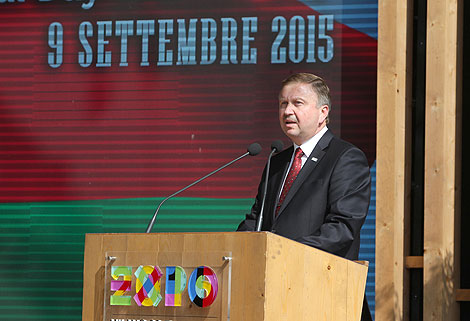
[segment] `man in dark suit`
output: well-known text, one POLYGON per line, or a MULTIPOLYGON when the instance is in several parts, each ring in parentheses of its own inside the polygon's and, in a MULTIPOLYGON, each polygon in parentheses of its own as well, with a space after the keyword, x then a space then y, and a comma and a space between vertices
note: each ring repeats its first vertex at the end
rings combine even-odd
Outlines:
MULTIPOLYGON (((328 252, 353 260, 358 259, 360 230, 368 211, 370 196, 370 174, 367 160, 363 152, 353 145, 334 136, 327 128, 330 99, 329 88, 321 78, 312 74, 300 73, 291 76, 283 81, 279 97, 279 119, 282 130, 290 139, 294 145, 273 157, 269 177, 262 229, 328 252)), ((265 176, 264 172, 259 187, 257 197, 250 213, 238 227, 239 231, 254 231, 261 206, 265 176)))

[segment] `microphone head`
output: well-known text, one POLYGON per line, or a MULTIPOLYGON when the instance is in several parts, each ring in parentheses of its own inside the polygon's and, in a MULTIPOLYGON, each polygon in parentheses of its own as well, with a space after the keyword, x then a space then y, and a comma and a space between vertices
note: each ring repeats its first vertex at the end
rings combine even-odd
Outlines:
POLYGON ((283 142, 280 140, 276 140, 272 142, 271 146, 271 150, 275 150, 273 151, 278 152, 282 151, 282 150, 284 146, 283 147, 283 142))
POLYGON ((250 156, 255 156, 259 154, 261 152, 262 148, 259 143, 252 143, 248 148, 247 150, 250 156))

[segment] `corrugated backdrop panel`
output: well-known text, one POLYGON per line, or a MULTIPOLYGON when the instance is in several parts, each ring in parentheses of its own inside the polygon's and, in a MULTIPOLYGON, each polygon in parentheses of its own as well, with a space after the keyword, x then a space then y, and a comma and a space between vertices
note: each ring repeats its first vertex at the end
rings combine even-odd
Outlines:
POLYGON ((367 217, 361 231, 361 242, 360 246, 359 259, 369 262, 369 267, 366 288, 366 295, 373 318, 375 315, 375 252, 376 236, 375 232, 376 220, 376 164, 375 161, 371 169, 371 176, 372 180, 371 191, 371 197, 369 209, 367 217))
MULTIPOLYGON (((80 9, 80 2, 56 1, 1 4, 0 21, 0 107, 0 165, 1 171, 0 202, 45 201, 157 197, 164 196, 242 153, 250 142, 259 141, 266 147, 275 139, 286 139, 279 128, 277 117, 277 95, 281 80, 294 71, 311 71, 324 76, 332 90, 331 130, 364 150, 371 165, 375 158, 376 39, 334 20, 335 16, 318 12, 296 0, 266 2, 250 0, 227 2, 206 0, 195 3, 187 1, 115 1, 98 0, 90 10, 80 9), (214 63, 201 65, 202 42, 199 38, 203 19, 211 19, 216 37, 214 63), (187 38, 191 18, 195 20, 195 65, 178 62, 180 24, 187 38), (229 45, 221 40, 226 17, 239 37, 234 40, 234 59, 225 61, 221 51, 229 45), (160 65, 160 26, 171 20, 172 29, 164 29, 168 43, 163 56, 171 55, 170 66, 160 65), (134 32, 125 42, 127 50, 122 49, 122 38, 116 35, 118 22, 129 21, 134 32), (139 21, 155 25, 146 43, 138 34, 139 21), (272 52, 277 52, 274 44, 280 36, 283 40, 278 46, 285 52, 284 60, 277 61, 272 52), (251 49, 257 49, 254 63, 243 63, 243 53, 249 54, 251 49), (256 18, 256 30, 243 25, 243 19, 256 18), (252 40, 245 48, 241 36, 247 29, 252 40), (89 53, 90 65, 81 66, 80 57, 89 53), (109 66, 100 61, 110 55, 109 66), (127 65, 121 65, 125 53, 127 65), (282 26, 284 34, 274 28, 282 26)), ((266 150, 261 157, 245 160, 208 184, 196 186, 186 194, 192 197, 252 198, 266 157, 266 150)))
MULTIPOLYGON (((0 1, 0 320, 79 320, 81 316, 83 249, 85 232, 143 232, 157 204, 162 198, 243 153, 250 142, 258 141, 266 148, 260 156, 243 160, 167 203, 157 221, 156 231, 233 231, 251 206, 271 140, 284 138, 277 121, 277 97, 280 81, 292 72, 309 71, 325 77, 333 94, 330 130, 364 150, 371 166, 375 161, 376 91, 376 25, 377 1, 243 0, 232 1, 202 0, 196 2, 185 0, 127 0, 63 1, 18 0, 0 1), (201 36, 214 35, 212 51, 205 46, 201 36), (214 60, 204 62, 203 54, 213 52, 214 60), (126 40, 121 36, 123 23, 129 27, 126 40)), ((367 292, 373 309, 375 198, 363 231, 361 258, 371 262, 367 292)))

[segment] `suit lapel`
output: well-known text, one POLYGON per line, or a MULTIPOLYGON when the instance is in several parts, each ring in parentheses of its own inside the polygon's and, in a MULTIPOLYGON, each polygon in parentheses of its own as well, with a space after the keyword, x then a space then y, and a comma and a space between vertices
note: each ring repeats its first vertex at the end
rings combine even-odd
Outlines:
MULTIPOLYGON (((285 208, 289 203, 307 178, 314 170, 325 154, 326 152, 325 150, 328 146, 330 142, 334 135, 328 130, 322 137, 317 144, 308 158, 305 164, 302 168, 293 184, 290 189, 284 200, 279 212, 278 216, 280 216, 285 208)), ((276 204, 278 203, 279 195, 276 200, 276 204)))

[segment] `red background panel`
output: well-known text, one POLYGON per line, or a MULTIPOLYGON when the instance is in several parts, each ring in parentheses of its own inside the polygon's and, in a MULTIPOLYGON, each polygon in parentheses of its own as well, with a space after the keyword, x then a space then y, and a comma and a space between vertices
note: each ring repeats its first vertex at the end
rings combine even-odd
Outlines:
POLYGON ((91 10, 80 9, 80 2, 55 1, 49 2, 27 2, 3 7, 0 16, 0 202, 68 200, 165 196, 243 153, 251 142, 259 141, 265 149, 261 156, 245 159, 188 191, 183 195, 198 197, 243 198, 253 197, 272 139, 282 139, 288 144, 279 127, 277 117, 277 97, 280 81, 293 72, 305 71, 319 74, 327 80, 333 95, 330 129, 363 149, 371 164, 375 158, 376 95, 376 39, 336 22, 333 31, 328 32, 334 39, 334 58, 328 62, 271 64, 270 59, 271 45, 276 35, 271 30, 271 21, 276 16, 283 16, 288 20, 293 16, 318 15, 312 9, 296 1, 198 1, 188 7, 187 1, 119 1, 97 0, 91 10), (221 30, 220 20, 224 17, 233 17, 238 23, 238 33, 242 34, 241 17, 258 17, 258 29, 250 46, 257 48, 257 64, 241 65, 241 41, 238 41, 238 64, 220 64, 220 43, 218 39, 217 61, 210 65, 187 65, 157 66, 158 35, 149 37, 149 66, 141 67, 141 38, 134 35, 128 39, 128 67, 120 67, 120 37, 107 37, 106 50, 112 52, 112 67, 96 67, 97 21, 174 19, 174 34, 168 47, 176 55, 177 19, 186 19, 186 28, 190 18, 212 18, 218 22, 218 34, 221 30), (49 24, 60 21, 64 29, 64 63, 58 68, 51 68, 47 62, 49 24), (89 40, 94 53, 92 66, 84 68, 78 64, 78 51, 84 51, 79 42, 78 27, 82 21, 91 21, 95 32, 89 40))

